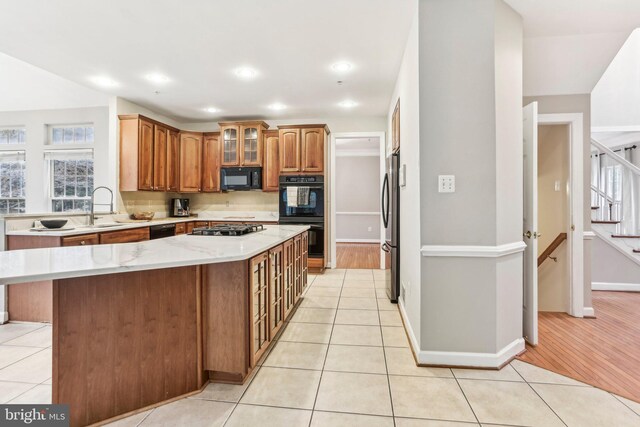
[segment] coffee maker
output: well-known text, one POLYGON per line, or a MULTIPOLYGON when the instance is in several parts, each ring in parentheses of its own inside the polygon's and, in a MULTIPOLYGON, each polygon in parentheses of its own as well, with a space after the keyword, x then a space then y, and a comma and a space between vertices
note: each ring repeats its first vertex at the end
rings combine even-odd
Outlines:
POLYGON ((185 198, 172 198, 171 201, 171 208, 170 212, 172 217, 188 217, 190 214, 189 199, 185 198))

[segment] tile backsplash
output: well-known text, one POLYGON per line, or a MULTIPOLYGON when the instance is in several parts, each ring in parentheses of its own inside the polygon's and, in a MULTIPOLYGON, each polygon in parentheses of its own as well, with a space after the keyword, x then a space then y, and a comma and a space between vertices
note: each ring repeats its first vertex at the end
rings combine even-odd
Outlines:
POLYGON ((195 213, 205 211, 265 211, 278 212, 278 193, 253 191, 245 192, 209 193, 186 194, 151 192, 120 192, 118 200, 118 211, 130 213, 138 211, 168 212, 171 198, 178 197, 190 198, 191 204, 191 210, 195 213))

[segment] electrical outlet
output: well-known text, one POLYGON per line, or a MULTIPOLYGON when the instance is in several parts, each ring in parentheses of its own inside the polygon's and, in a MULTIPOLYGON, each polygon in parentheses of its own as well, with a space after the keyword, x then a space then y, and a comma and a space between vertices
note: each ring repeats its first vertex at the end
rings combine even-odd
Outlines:
POLYGON ((372 227, 368 227, 367 231, 370 232, 372 231, 372 227))
POLYGON ((451 193, 455 192, 455 175, 438 175, 438 193, 451 193))
POLYGON ((226 207, 229 207, 230 206, 230 202, 228 201, 226 201, 226 207))
POLYGON ((554 183, 554 188, 555 192, 560 192, 561 190, 561 182, 558 180, 557 179, 554 183))

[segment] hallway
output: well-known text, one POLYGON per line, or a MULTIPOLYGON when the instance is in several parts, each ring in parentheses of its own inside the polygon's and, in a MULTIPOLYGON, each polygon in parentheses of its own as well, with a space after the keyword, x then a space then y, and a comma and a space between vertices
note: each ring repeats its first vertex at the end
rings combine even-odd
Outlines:
POLYGON ((337 268, 342 269, 380 269, 380 244, 356 243, 336 243, 337 251, 337 268))
POLYGON ((527 351, 517 358, 521 360, 634 400, 640 403, 640 310, 640 293, 593 291, 593 304, 597 319, 583 319, 575 318, 563 313, 539 312, 539 345, 535 347, 527 346, 527 351))

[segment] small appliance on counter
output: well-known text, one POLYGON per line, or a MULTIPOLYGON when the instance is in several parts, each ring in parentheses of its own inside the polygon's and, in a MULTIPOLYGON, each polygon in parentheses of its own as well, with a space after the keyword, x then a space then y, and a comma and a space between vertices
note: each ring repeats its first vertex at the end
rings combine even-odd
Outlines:
POLYGON ((172 198, 171 201, 171 207, 170 212, 172 217, 188 217, 190 214, 189 199, 185 198, 172 198))
POLYGON ((221 191, 237 191, 262 190, 262 167, 225 167, 221 169, 221 191))
POLYGON ((260 224, 222 224, 209 227, 194 228, 191 234, 193 235, 210 236, 239 236, 263 230, 265 228, 260 224))

